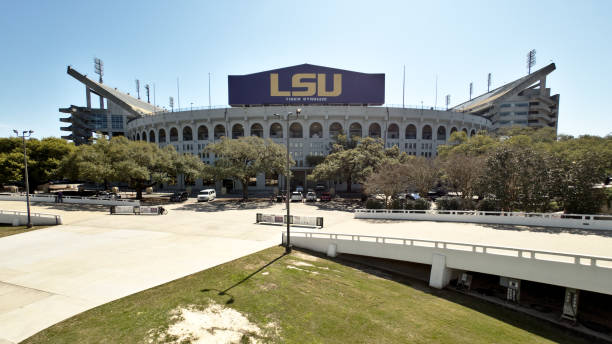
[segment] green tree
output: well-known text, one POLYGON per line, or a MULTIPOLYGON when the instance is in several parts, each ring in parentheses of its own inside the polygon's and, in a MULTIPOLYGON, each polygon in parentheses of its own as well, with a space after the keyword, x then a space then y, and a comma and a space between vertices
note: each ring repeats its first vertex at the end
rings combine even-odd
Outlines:
POLYGON ((118 136, 108 140, 101 138, 97 139, 90 145, 79 146, 74 152, 63 160, 62 172, 74 178, 98 182, 125 182, 137 192, 137 199, 142 199, 142 190, 158 183, 175 183, 178 175, 182 174, 191 177, 202 176, 205 172, 205 165, 192 155, 177 153, 172 145, 161 148, 154 144, 142 141, 129 141, 126 137, 118 136))
MULTIPOLYGON (((214 175, 220 178, 232 178, 237 180, 242 184, 243 199, 248 199, 248 184, 251 178, 255 178, 258 173, 286 173, 286 150, 284 146, 275 143, 271 140, 267 140, 254 136, 250 136, 237 139, 230 139, 224 138, 219 142, 207 146, 205 151, 215 154, 217 159, 213 168, 214 175)), ((289 164, 294 165, 294 161, 292 159, 289 164)))
MULTIPOLYGON (((28 158, 28 169, 29 181, 32 189, 39 185, 59 176, 61 162, 63 158, 71 153, 75 146, 63 139, 50 137, 40 140, 33 138, 26 140, 26 147, 28 158)), ((22 138, 0 138, 0 183, 11 183, 23 181, 24 164, 23 157, 22 138)))
POLYGON ((335 145, 335 149, 327 156, 324 161, 317 165, 308 178, 315 181, 326 180, 339 180, 346 181, 347 185, 347 192, 352 192, 352 183, 363 183, 368 176, 378 168, 385 158, 385 150, 381 139, 375 139, 367 137, 359 140, 354 148, 346 148, 339 144, 335 145))

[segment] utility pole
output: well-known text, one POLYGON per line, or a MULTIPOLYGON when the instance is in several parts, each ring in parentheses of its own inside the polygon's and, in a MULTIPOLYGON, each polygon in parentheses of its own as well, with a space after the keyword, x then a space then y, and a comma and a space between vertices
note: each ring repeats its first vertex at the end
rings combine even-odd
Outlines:
POLYGON ((403 91, 402 98, 402 108, 405 108, 405 64, 403 67, 403 82, 402 93, 403 91))
MULTIPOLYGON (((289 112, 286 117, 286 156, 286 181, 285 185, 286 189, 286 203, 287 217, 286 221, 287 225, 286 230, 286 234, 287 240, 285 248, 285 254, 291 253, 292 249, 290 242, 290 198, 291 194, 290 183, 290 154, 289 150, 290 146, 290 140, 289 119, 293 113, 289 112)), ((301 108, 296 108, 296 120, 301 112, 301 108)), ((281 117, 278 113, 273 115, 277 117, 281 117)))
POLYGON ((209 109, 213 108, 211 106, 211 74, 209 71, 208 76, 208 91, 209 109))
POLYGON ((17 136, 22 138, 24 155, 24 174, 26 194, 27 214, 27 228, 32 228, 31 215, 30 211, 29 188, 29 186, 27 160, 26 141, 25 142, 26 137, 30 137, 33 132, 32 130, 24 130, 20 136, 18 130, 12 130, 17 136))

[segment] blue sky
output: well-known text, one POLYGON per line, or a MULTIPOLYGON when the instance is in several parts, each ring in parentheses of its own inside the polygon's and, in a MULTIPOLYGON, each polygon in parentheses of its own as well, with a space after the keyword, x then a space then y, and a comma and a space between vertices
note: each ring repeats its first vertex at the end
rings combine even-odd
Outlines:
POLYGON ((386 73, 386 104, 402 104, 402 68, 406 66, 406 104, 432 106, 435 102, 435 80, 438 75, 438 106, 443 106, 445 94, 451 94, 451 106, 468 99, 470 82, 474 83, 475 95, 486 91, 486 73, 492 73, 494 87, 526 75, 525 56, 530 49, 537 49, 537 69, 555 61, 558 69, 549 76, 548 85, 554 93, 560 93, 559 133, 605 135, 612 132, 609 106, 605 101, 611 94, 612 25, 610 19, 611 1, 420 1, 312 1, 299 3, 288 1, 50 1, 0 1, 0 137, 11 135, 12 129, 34 129, 36 137, 61 136, 58 107, 84 104, 84 86, 65 73, 67 64, 93 77, 93 57, 100 57, 105 63, 104 82, 126 92, 135 93, 135 80, 156 85, 156 103, 168 107, 168 96, 176 96, 176 78, 180 77, 181 107, 208 105, 208 72, 212 75, 212 105, 227 105, 227 75, 251 73, 304 63, 308 63, 369 73, 386 73))

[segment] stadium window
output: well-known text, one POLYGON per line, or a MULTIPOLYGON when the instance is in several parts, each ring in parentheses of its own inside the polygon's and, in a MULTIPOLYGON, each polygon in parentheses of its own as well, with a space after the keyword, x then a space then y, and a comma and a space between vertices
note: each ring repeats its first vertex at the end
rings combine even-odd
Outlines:
POLYGON ((500 112, 500 116, 506 116, 510 114, 510 112, 500 112))
POLYGON ((111 125, 112 129, 123 129, 123 116, 119 115, 111 115, 111 125))
POLYGON ((516 106, 519 107, 526 107, 530 104, 526 103, 517 103, 516 106))
POLYGON ((500 107, 503 108, 511 107, 513 105, 511 104, 501 104, 500 107))

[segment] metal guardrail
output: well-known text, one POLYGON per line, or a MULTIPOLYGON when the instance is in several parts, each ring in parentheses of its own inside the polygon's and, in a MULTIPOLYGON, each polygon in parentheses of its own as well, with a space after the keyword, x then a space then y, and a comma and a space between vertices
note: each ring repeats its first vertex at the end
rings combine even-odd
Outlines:
MULTIPOLYGON (((31 218, 34 220, 34 218, 45 218, 52 219, 54 220, 56 225, 62 224, 61 216, 52 214, 42 213, 30 213, 31 218)), ((0 210, 0 215, 8 215, 25 216, 27 217, 28 212, 22 211, 14 211, 0 210)))
POLYGON ((386 244, 394 244, 409 247, 421 247, 437 249, 460 251, 484 254, 507 256, 518 258, 547 261, 612 269, 612 257, 608 257, 567 253, 555 251, 536 250, 504 246, 498 246, 434 240, 429 240, 410 238, 387 237, 337 233, 315 233, 311 232, 291 231, 292 237, 301 237, 318 239, 342 240, 347 241, 386 244))
POLYGON ((410 210, 388 209, 356 209, 354 213, 395 213, 418 214, 445 215, 468 215, 491 216, 523 217, 530 218, 570 219, 591 220, 597 220, 612 221, 612 215, 586 214, 575 214, 553 213, 540 213, 518 212, 488 211, 479 211, 440 210, 410 210))

